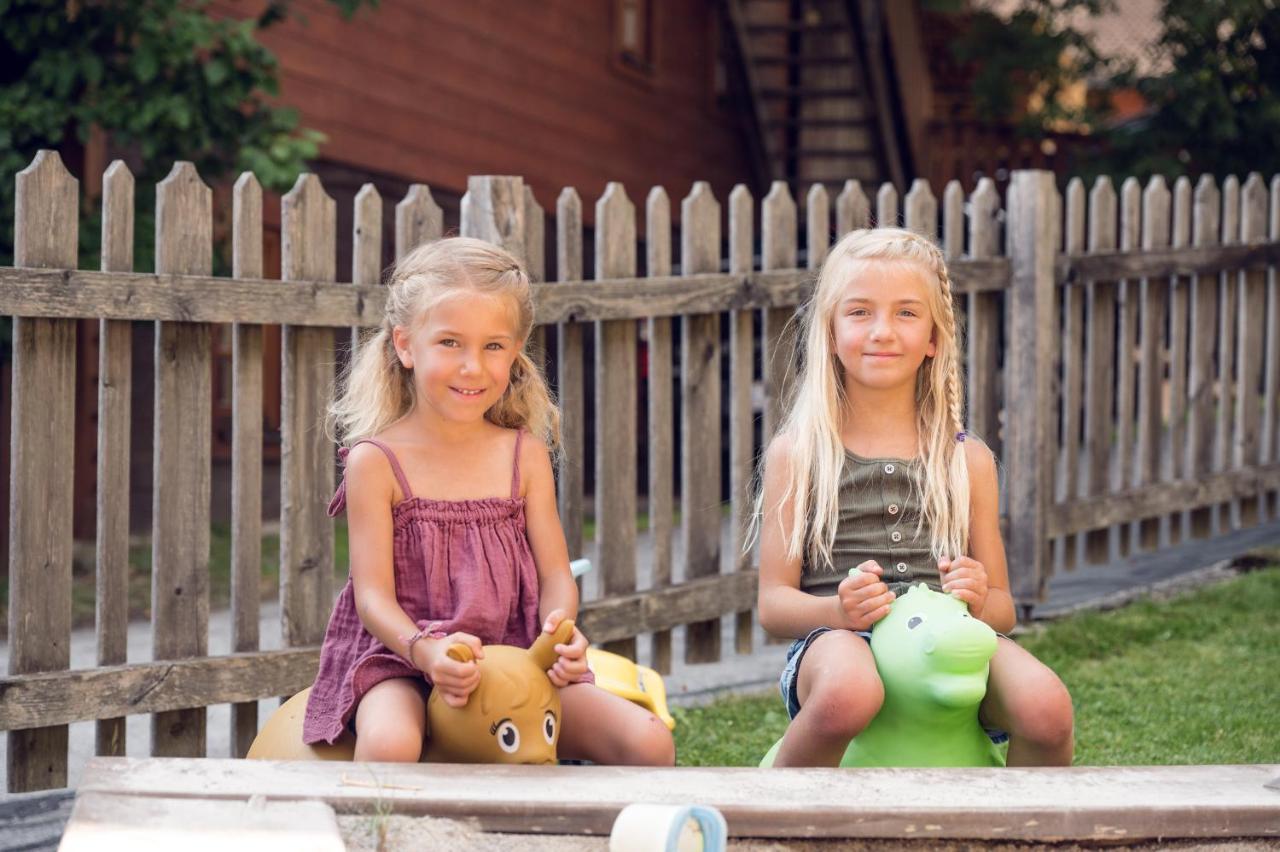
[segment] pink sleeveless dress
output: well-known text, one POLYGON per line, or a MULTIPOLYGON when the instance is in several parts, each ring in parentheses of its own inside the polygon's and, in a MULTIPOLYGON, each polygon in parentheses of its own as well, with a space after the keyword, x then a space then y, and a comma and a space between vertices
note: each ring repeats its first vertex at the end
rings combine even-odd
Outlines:
MULTIPOLYGON (((385 453, 405 498, 393 507, 393 567, 397 602, 421 629, 437 621, 444 633, 460 631, 475 635, 484 643, 529 647, 540 631, 538 577, 526 534, 524 500, 520 496, 519 460, 524 431, 517 433, 510 497, 451 501, 415 497, 392 449, 377 440, 365 439, 385 453)), ((395 677, 422 678, 424 674, 365 630, 357 614, 352 583, 349 578, 334 606, 323 641, 319 669, 307 705, 303 733, 305 743, 334 742, 347 727, 362 696, 377 683, 395 677)), ((345 477, 328 508, 331 518, 345 509, 345 477)))

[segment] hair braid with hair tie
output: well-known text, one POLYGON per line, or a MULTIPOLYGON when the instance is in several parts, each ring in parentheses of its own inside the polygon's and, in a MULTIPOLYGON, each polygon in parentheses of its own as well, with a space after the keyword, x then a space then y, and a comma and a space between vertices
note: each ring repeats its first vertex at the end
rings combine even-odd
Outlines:
POLYGON ((953 289, 945 263, 939 263, 937 267, 937 275, 940 284, 944 314, 943 318, 950 330, 950 336, 956 348, 956 361, 946 378, 946 396, 955 432, 958 437, 964 433, 963 406, 963 398, 959 383, 959 346, 960 336, 953 303, 953 289))

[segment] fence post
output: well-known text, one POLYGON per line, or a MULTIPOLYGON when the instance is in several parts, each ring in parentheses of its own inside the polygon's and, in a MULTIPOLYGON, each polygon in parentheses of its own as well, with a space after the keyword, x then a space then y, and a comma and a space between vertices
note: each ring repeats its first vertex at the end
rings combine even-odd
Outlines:
POLYGON ((1012 333, 1009 345, 1006 460, 1009 473, 1010 539, 1008 548, 1011 589, 1016 606, 1025 614, 1036 601, 1046 585, 1050 566, 1046 519, 1051 495, 1052 449, 1056 444, 1053 426, 1053 388, 1052 335, 1056 334, 1054 290, 1054 175, 1047 170, 1015 170, 1009 192, 1008 241, 1012 272, 1009 307, 1012 333))
POLYGON ((502 247, 523 261, 526 259, 526 204, 523 180, 520 176, 470 176, 460 229, 463 236, 479 238, 502 247))

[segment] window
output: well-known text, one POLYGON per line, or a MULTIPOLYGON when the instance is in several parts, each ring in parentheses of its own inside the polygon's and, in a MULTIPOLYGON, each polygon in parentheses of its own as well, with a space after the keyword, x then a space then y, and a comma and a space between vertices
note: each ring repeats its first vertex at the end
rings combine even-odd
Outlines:
POLYGON ((654 71, 653 28, 653 0, 615 0, 614 7, 615 12, 614 31, 616 60, 622 68, 634 73, 650 76, 654 71))

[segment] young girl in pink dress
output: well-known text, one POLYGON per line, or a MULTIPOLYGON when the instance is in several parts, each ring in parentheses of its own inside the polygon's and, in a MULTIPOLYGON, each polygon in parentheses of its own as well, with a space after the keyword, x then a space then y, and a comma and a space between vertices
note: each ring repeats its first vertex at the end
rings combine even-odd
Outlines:
MULTIPOLYGON (((522 350, 534 322, 532 292, 526 272, 510 254, 478 239, 452 238, 423 245, 402 259, 389 285, 383 326, 358 351, 328 423, 346 461, 344 479, 330 507, 331 516, 347 510, 351 560, 350 578, 336 602, 325 636, 318 675, 306 709, 304 741, 333 743, 347 728, 356 732, 356 760, 418 761, 427 734, 425 708, 430 689, 437 689, 448 704, 461 707, 480 680, 476 663, 451 660, 443 651, 452 643, 466 643, 480 657, 482 644, 530 645, 540 630, 552 632, 562 619, 577 617, 578 597, 557 512, 550 452, 558 443, 558 413, 537 367, 522 350)), ((596 687, 586 664, 587 639, 576 629, 547 675, 560 691, 563 718, 558 750, 561 757, 610 764, 672 765, 675 751, 670 733, 654 714, 596 687)))

